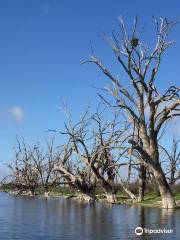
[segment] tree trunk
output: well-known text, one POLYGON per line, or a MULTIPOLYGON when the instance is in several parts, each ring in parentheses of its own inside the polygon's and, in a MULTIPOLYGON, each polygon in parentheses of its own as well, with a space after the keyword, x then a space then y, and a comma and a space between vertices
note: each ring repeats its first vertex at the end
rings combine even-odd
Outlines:
POLYGON ((114 177, 112 173, 113 172, 108 172, 108 180, 105 180, 104 177, 101 176, 98 171, 93 165, 92 168, 92 169, 97 179, 101 185, 102 188, 105 193, 107 201, 107 202, 112 203, 118 202, 117 201, 117 199, 115 194, 114 183, 114 177))
POLYGON ((140 202, 144 200, 145 191, 146 179, 146 169, 144 165, 145 164, 141 164, 140 166, 139 173, 139 190, 138 201, 140 202))
POLYGON ((112 192, 106 192, 105 195, 106 193, 106 198, 108 203, 116 203, 117 202, 117 198, 115 194, 112 192))
POLYGON ((82 200, 86 201, 91 202, 95 201, 95 186, 89 184, 89 185, 82 181, 81 182, 78 180, 76 180, 74 184, 75 186, 78 190, 79 194, 79 198, 82 200))
POLYGON ((44 197, 47 197, 45 198, 49 197, 50 193, 48 185, 45 184, 44 187, 44 197))
POLYGON ((162 208, 171 208, 171 209, 176 207, 175 199, 174 198, 170 188, 164 174, 160 165, 159 166, 153 167, 153 173, 157 184, 159 188, 160 193, 162 202, 162 208))
POLYGON ((90 202, 94 202, 95 200, 95 196, 90 194, 80 193, 78 196, 80 200, 90 202))
POLYGON ((151 139, 151 144, 150 146, 146 145, 144 145, 147 150, 149 146, 150 151, 149 152, 149 161, 150 167, 152 171, 161 196, 162 204, 162 208, 171 209, 175 208, 176 207, 176 203, 173 195, 164 173, 161 167, 159 160, 158 142, 156 137, 155 137, 151 139))
POLYGON ((34 189, 31 189, 25 192, 27 193, 24 195, 31 196, 35 196, 35 192, 34 189))
POLYGON ((170 177, 169 184, 172 185, 175 183, 175 166, 171 166, 171 170, 170 177))
POLYGON ((124 184, 121 178, 120 177, 119 175, 119 182, 121 185, 125 193, 133 200, 137 200, 137 199, 134 193, 129 190, 124 184))
POLYGON ((46 198, 50 196, 49 194, 51 193, 49 191, 45 191, 44 193, 44 197, 46 197, 46 198))
POLYGON ((115 203, 117 202, 117 198, 115 193, 114 186, 109 183, 110 182, 103 181, 102 187, 103 187, 106 197, 108 203, 115 203))

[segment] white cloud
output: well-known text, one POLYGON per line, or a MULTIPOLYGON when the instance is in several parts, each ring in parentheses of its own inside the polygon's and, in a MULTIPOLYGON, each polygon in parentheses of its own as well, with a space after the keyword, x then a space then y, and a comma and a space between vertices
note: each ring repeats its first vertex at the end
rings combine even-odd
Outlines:
POLYGON ((18 106, 14 106, 8 109, 8 113, 9 117, 15 121, 15 122, 20 123, 23 121, 24 117, 24 111, 22 107, 18 106))

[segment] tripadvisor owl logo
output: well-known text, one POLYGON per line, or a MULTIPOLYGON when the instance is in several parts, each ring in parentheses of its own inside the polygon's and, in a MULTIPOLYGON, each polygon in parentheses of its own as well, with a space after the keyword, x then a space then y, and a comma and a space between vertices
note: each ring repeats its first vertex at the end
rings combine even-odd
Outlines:
POLYGON ((135 234, 139 236, 143 234, 143 228, 141 227, 136 227, 135 230, 135 234))
POLYGON ((139 236, 143 234, 169 234, 174 232, 174 229, 164 229, 166 228, 160 229, 162 228, 154 229, 144 228, 140 227, 136 227, 134 233, 135 231, 135 234, 139 236))

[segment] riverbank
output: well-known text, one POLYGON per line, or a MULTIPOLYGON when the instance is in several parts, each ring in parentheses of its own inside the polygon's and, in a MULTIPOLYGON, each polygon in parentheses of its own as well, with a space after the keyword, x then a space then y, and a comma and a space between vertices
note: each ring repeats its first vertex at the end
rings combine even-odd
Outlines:
MULTIPOLYGON (((121 194, 117 194, 117 202, 113 203, 114 204, 134 205, 137 205, 151 207, 161 208, 161 197, 154 194, 147 194, 142 202, 138 202, 137 200, 133 200, 129 198, 125 195, 121 194)), ((46 198, 50 197, 55 198, 60 198, 62 197, 68 199, 74 199, 80 201, 86 201, 81 199, 80 195, 79 195, 75 192, 67 188, 62 188, 61 191, 60 191, 56 189, 55 190, 50 192, 48 195, 44 195, 41 191, 41 190, 34 195, 37 196, 41 196, 46 198)), ((29 193, 31 192, 23 192, 20 194, 18 194, 18 191, 14 191, 9 189, 0 189, 1 192, 6 192, 6 193, 18 196, 27 196, 31 197, 32 195, 29 193)), ((108 203, 106 199, 106 198, 105 194, 101 193, 95 195, 95 201, 103 203, 108 203)), ((175 194, 175 198, 177 206, 177 208, 180 208, 180 193, 176 193, 178 194, 175 194)))
MULTIPOLYGON (((139 202, 135 200, 133 200, 124 195, 117 195, 117 202, 111 204, 127 205, 137 205, 149 207, 161 208, 161 200, 159 196, 153 195, 146 195, 143 201, 141 202, 139 202)), ((81 195, 79 195, 72 193, 63 193, 65 194, 59 193, 51 192, 48 197, 57 198, 61 198, 78 200, 78 201, 87 202, 86 200, 82 200, 80 196, 81 195)), ((102 203, 109 204, 106 199, 106 196, 103 194, 99 195, 96 195, 96 201, 102 203)), ((177 208, 180 208, 180 193, 175 195, 176 205, 177 203, 177 208)), ((47 196, 41 195, 42 196, 46 198, 47 198, 47 196)))
MULTIPOLYGON (((127 198, 128 197, 117 196, 117 202, 113 203, 108 203, 105 197, 105 196, 100 195, 102 196, 96 196, 96 201, 102 203, 106 204, 121 205, 133 205, 140 206, 157 208, 161 208, 162 204, 160 198, 160 197, 153 195, 146 196, 144 200, 142 202, 138 202, 138 201, 127 198)), ((85 200, 82 201, 79 196, 75 195, 63 195, 55 194, 51 193, 49 197, 56 198, 63 198, 61 197, 68 199, 72 199, 80 201, 85 202, 85 200)), ((176 205, 176 209, 179 209, 180 207, 180 194, 178 194, 175 196, 177 207, 176 205)))
MULTIPOLYGON (((127 197, 126 195, 122 194, 118 193, 120 194, 115 195, 117 196, 117 202, 114 204, 140 204, 140 205, 160 207, 161 205, 161 200, 160 196, 158 196, 154 194, 149 194, 145 195, 144 200, 141 202, 139 202, 135 200, 133 200, 127 197)), ((78 198, 79 196, 74 192, 65 191, 61 192, 56 191, 52 191, 50 194, 51 197, 64 197, 68 199, 69 198, 78 198)), ((107 202, 105 194, 101 193, 97 194, 96 193, 96 197, 97 201, 107 203, 107 202)), ((178 206, 180 205, 180 193, 176 193, 175 195, 175 199, 178 206)))

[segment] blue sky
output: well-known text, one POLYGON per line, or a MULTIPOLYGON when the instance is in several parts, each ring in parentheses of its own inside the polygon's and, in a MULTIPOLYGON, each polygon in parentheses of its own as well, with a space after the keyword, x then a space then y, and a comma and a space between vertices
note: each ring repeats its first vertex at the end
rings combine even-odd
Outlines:
MULTIPOLYGON (((0 137, 0 167, 2 172, 4 162, 12 160, 12 148, 15 143, 15 136, 18 135, 25 138, 28 142, 32 142, 40 140, 48 136, 46 130, 50 128, 63 129, 64 115, 56 108, 61 104, 62 98, 67 103, 75 119, 85 109, 87 105, 96 106, 98 101, 97 90, 91 86, 103 87, 106 83, 101 74, 97 72, 93 66, 87 65, 80 65, 81 60, 86 59, 90 53, 90 43, 91 41, 95 52, 106 63, 111 66, 112 55, 106 45, 99 36, 102 31, 110 34, 112 29, 117 29, 118 20, 118 16, 122 15, 127 23, 127 27, 131 24, 133 17, 137 14, 142 25, 145 24, 145 28, 147 33, 147 38, 152 39, 152 16, 158 17, 164 16, 171 20, 180 21, 180 2, 177 0, 171 1, 113 0, 69 1, 59 0, 2 0, 0 3, 0 137)), ((172 34, 172 38, 176 39, 176 43, 167 53, 161 67, 160 74, 161 81, 160 88, 166 87, 170 84, 174 84, 178 85, 179 81, 180 71, 178 59, 180 59, 180 25, 178 24, 172 34)))

